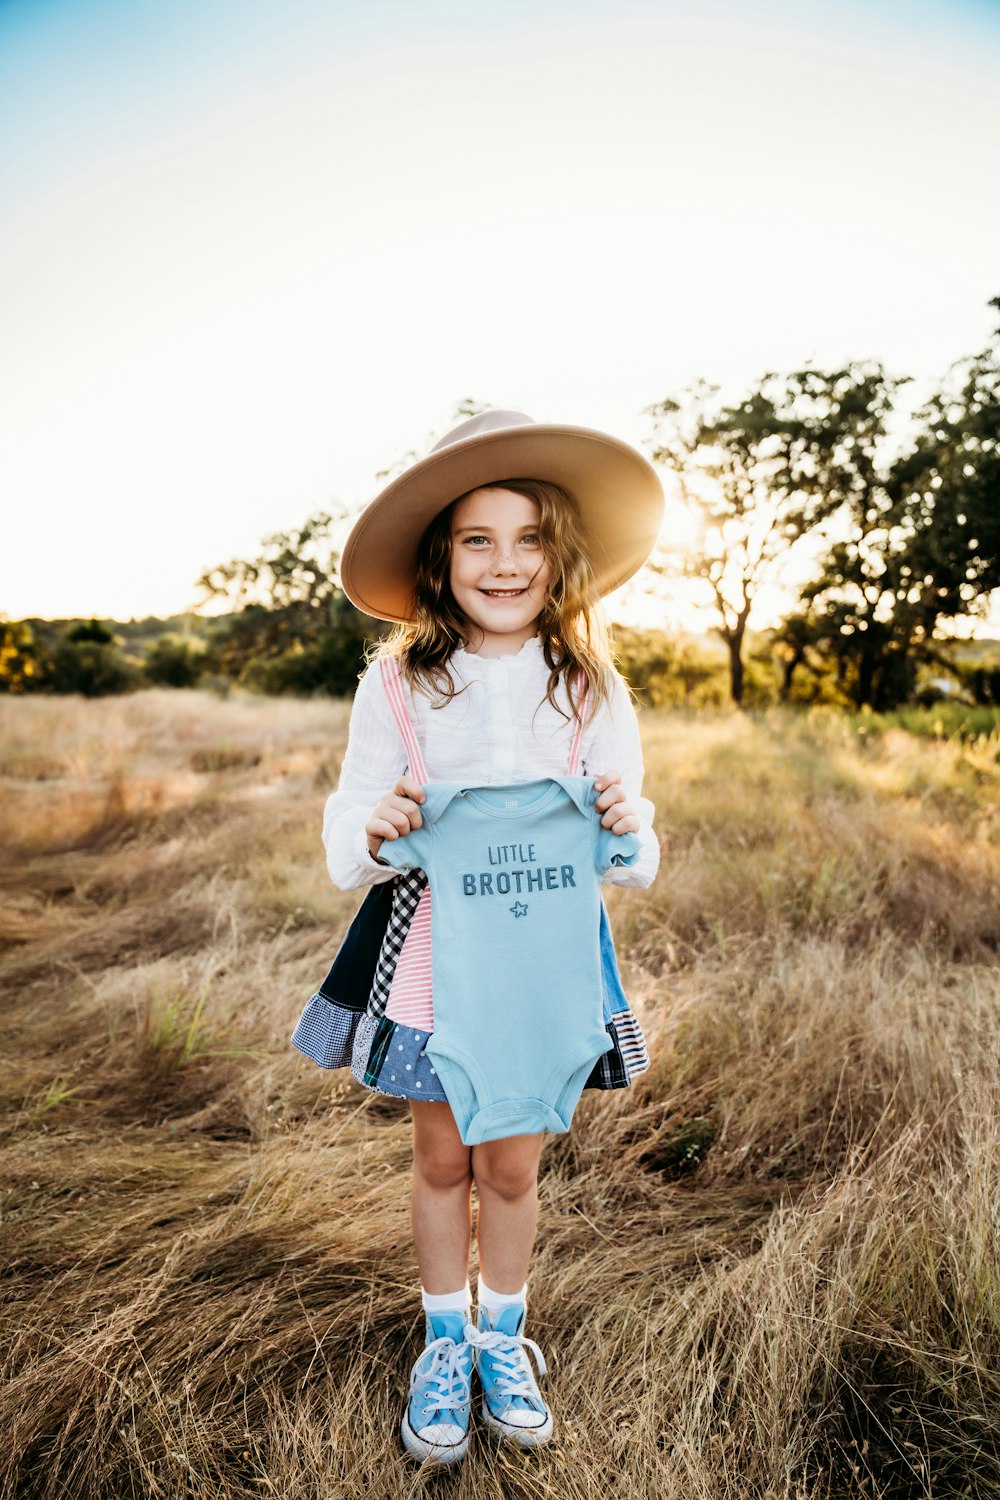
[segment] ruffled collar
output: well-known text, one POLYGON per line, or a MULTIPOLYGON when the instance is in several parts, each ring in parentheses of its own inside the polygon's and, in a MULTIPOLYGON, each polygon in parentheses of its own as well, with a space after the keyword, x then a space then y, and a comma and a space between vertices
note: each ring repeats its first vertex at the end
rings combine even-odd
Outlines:
POLYGON ((540 637, 536 634, 528 639, 516 652, 506 653, 496 657, 485 657, 461 647, 457 648, 453 654, 453 658, 463 658, 470 663, 487 669, 494 665, 501 662, 509 666, 516 665, 531 665, 541 656, 542 648, 540 637))

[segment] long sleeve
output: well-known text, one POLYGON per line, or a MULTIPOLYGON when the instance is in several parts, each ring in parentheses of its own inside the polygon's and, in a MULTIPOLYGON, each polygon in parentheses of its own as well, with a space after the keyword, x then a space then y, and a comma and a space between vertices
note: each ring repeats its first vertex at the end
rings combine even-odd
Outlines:
POLYGON ((406 767, 406 753, 382 687, 378 666, 368 670, 359 682, 351 713, 348 741, 337 790, 328 797, 324 812, 323 837, 329 874, 335 885, 344 890, 386 882, 394 877, 398 871, 371 858, 363 828, 379 798, 391 789, 406 767))
POLYGON ((654 807, 651 801, 641 795, 644 770, 638 722, 628 689, 622 678, 616 672, 610 704, 602 707, 584 735, 583 750, 583 769, 587 775, 601 775, 614 770, 621 771, 621 784, 640 821, 639 839, 642 848, 635 863, 627 866, 613 865, 603 876, 604 883, 633 887, 645 887, 651 884, 658 870, 660 854, 659 842, 653 827, 654 807))

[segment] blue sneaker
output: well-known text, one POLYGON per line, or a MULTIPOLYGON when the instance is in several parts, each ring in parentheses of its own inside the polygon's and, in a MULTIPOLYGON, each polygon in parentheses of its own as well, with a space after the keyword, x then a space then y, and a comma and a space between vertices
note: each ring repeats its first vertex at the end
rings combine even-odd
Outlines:
POLYGON ((467 1335, 475 1333, 463 1312, 440 1312, 426 1317, 426 1347, 413 1366, 410 1378, 410 1391, 401 1426, 403 1446, 414 1457, 440 1466, 460 1462, 466 1455, 471 1402, 472 1350, 467 1335))
POLYGON ((478 1309, 478 1329, 469 1335, 476 1352, 476 1367, 483 1395, 482 1415, 487 1426, 512 1443, 528 1448, 547 1442, 553 1434, 552 1415, 539 1391, 526 1350, 531 1351, 543 1376, 548 1370, 538 1345, 522 1335, 526 1307, 521 1303, 501 1308, 492 1324, 483 1308, 478 1309))

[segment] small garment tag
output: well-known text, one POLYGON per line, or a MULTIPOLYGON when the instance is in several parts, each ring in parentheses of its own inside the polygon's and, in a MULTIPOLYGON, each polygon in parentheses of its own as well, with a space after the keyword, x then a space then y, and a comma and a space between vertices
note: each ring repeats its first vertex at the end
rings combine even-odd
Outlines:
POLYGON ((516 810, 520 804, 516 798, 511 800, 506 800, 505 805, 506 810, 516 810))

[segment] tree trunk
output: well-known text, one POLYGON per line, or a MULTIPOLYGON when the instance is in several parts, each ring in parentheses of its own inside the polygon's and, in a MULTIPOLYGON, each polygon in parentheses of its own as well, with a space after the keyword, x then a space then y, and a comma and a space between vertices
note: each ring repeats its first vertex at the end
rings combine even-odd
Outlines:
POLYGON ((876 664, 876 653, 867 642, 862 651, 859 663, 857 684, 855 694, 855 703, 856 707, 870 706, 872 702, 874 679, 876 664))
POLYGON ((744 692, 744 665, 742 659, 742 649, 743 631, 739 630, 728 638, 727 643, 729 651, 730 688, 732 701, 737 707, 742 707, 744 692))
POLYGON ((804 648, 796 647, 791 656, 784 664, 781 688, 779 692, 780 701, 787 702, 790 696, 794 674, 805 658, 804 648))

